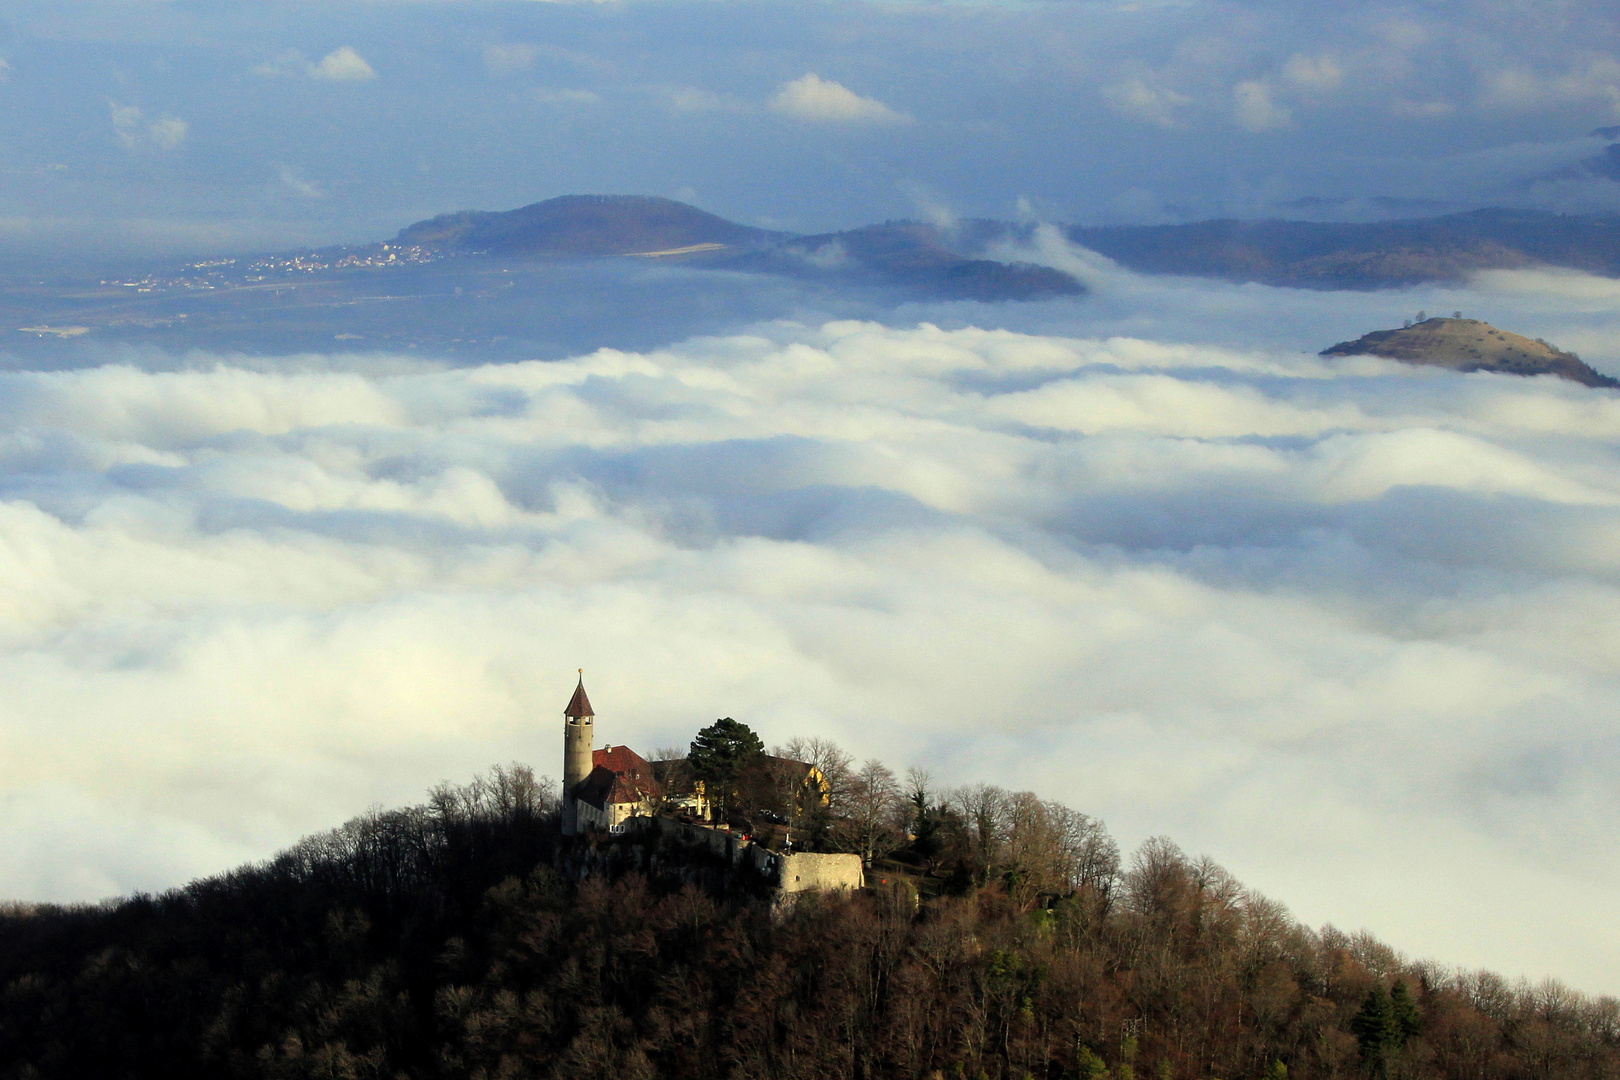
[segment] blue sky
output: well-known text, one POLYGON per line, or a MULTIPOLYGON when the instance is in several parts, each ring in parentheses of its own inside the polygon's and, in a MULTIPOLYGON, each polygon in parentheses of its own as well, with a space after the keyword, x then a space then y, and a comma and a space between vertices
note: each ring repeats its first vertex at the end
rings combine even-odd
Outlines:
POLYGON ((682 197, 738 220, 812 232, 896 216, 980 215, 1098 222, 1301 212, 1294 199, 1327 198, 1329 215, 1391 211, 1337 201, 1383 196, 1407 200, 1406 212, 1503 202, 1580 210, 1616 206, 1616 182, 1554 175, 1602 147, 1589 132, 1620 121, 1620 32, 1604 4, 1038 3, 979 5, 610 0, 598 3, 205 3, 124 1, 10 4, 0 26, 0 157, 6 178, 0 213, 12 238, 76 234, 89 243, 187 246, 374 238, 418 217, 457 208, 505 208, 568 192, 633 192, 682 197))

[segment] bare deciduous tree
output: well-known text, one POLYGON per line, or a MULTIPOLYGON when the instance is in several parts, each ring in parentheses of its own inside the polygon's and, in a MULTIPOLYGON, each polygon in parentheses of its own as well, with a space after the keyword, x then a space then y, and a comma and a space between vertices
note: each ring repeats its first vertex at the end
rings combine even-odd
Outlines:
POLYGON ((988 875, 993 874, 1001 864, 1002 849, 1005 837, 1005 823, 1008 792, 998 787, 981 783, 956 789, 951 793, 949 804, 959 817, 963 825, 973 861, 988 875))
POLYGON ((851 777, 843 807, 843 826, 852 846, 868 865, 877 853, 900 840, 896 822, 904 816, 906 806, 899 783, 887 767, 875 759, 870 759, 851 777))
POLYGON ((795 737, 774 752, 779 756, 806 763, 820 772, 827 786, 827 792, 831 805, 836 809, 849 785, 854 758, 831 740, 819 737, 795 737))

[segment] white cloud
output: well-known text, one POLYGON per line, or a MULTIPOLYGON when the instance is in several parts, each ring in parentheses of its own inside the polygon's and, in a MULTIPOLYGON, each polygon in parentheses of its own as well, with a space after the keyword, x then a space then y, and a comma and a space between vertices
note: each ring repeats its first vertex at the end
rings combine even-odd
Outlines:
POLYGON ((160 149, 168 150, 177 147, 187 136, 190 126, 184 121, 171 116, 164 116, 148 125, 147 132, 153 144, 160 149))
POLYGON ((284 188, 304 198, 313 199, 325 198, 326 194, 319 186, 305 178, 299 171, 285 164, 278 164, 277 168, 278 178, 284 188))
POLYGON ((758 106, 747 103, 735 98, 718 94, 702 88, 686 86, 660 88, 659 92, 671 110, 678 113, 729 112, 744 112, 757 110, 758 106))
POLYGON ((1378 26, 1377 32, 1383 44, 1392 49, 1402 52, 1411 52, 1429 43, 1432 35, 1428 27, 1408 17, 1399 16, 1388 19, 1378 26))
POLYGON ((1102 87, 1102 94, 1113 109, 1123 115, 1167 128, 1180 128, 1186 125, 1178 115, 1178 111, 1193 103, 1191 98, 1163 86, 1151 84, 1140 76, 1130 76, 1118 82, 1102 87))
POLYGON ((253 74, 268 77, 302 76, 310 73, 312 66, 301 52, 294 50, 280 52, 274 59, 254 65, 251 69, 253 74))
POLYGON ((850 265, 848 253, 841 241, 834 240, 823 244, 812 250, 805 251, 802 256, 805 262, 819 270, 828 271, 842 269, 850 265))
POLYGON ((109 102, 109 114, 113 124, 115 137, 128 150, 154 149, 163 151, 174 150, 184 141, 189 131, 189 126, 184 120, 167 115, 148 122, 142 110, 135 106, 109 102))
POLYGON ((1419 307, 1463 310, 1557 340, 1537 319, 1578 320, 1614 338, 1613 284, 1573 275, 1496 274, 1469 291, 1343 296, 1136 278, 1056 246, 1028 254, 1082 269, 1098 291, 1052 313, 1084 337, 848 322, 761 330, 645 351, 454 369, 308 370, 311 359, 195 362, 193 369, 0 373, 0 669, 8 691, 0 711, 0 877, 12 895, 66 899, 168 883, 254 857, 369 805, 414 799, 432 782, 515 757, 555 772, 554 718, 583 665, 608 738, 644 747, 677 742, 715 714, 738 715, 775 740, 808 730, 948 779, 1030 786, 1108 819, 1126 842, 1166 831, 1316 920, 1369 926, 1405 949, 1615 991, 1620 947, 1605 934, 1620 864, 1613 854, 1615 739, 1604 710, 1620 690, 1619 395, 1560 382, 1418 370, 1379 360, 1301 354, 1419 307), (1263 345, 1208 344, 1189 328, 1226 326, 1263 345))
POLYGON ((1391 112, 1397 116, 1410 119, 1429 120, 1445 119, 1456 112, 1454 104, 1444 100, 1415 101, 1404 99, 1396 99, 1391 106, 1391 112))
POLYGON ((800 119, 821 123, 868 125, 892 125, 913 123, 911 117, 877 100, 862 96, 831 80, 824 80, 814 73, 808 73, 802 77, 784 84, 769 100, 769 107, 774 111, 800 119))
POLYGON ((1620 60, 1605 55, 1572 65, 1561 73, 1543 74, 1521 67, 1501 67, 1484 76, 1480 101, 1483 105, 1516 110, 1527 110, 1570 104, 1598 103, 1606 105, 1614 115, 1620 116, 1620 60))
POLYGON ((1263 81, 1250 80, 1237 83, 1233 88, 1233 98, 1234 116, 1240 126, 1249 132, 1264 132, 1292 126, 1292 114, 1288 108, 1274 101, 1270 87, 1263 81))
POLYGON ((1284 65, 1283 76, 1296 86, 1314 91, 1328 91, 1338 88, 1343 81, 1344 73, 1342 64, 1337 58, 1329 54, 1315 56, 1296 54, 1284 65))
POLYGON ((537 88, 531 91, 532 99, 543 104, 577 105, 598 103, 601 99, 599 95, 587 90, 566 88, 537 88))
MULTIPOLYGON (((256 65, 251 69, 254 74, 266 77, 305 77, 326 81, 364 81, 376 78, 376 71, 352 46, 342 46, 328 53, 319 62, 310 62, 303 53, 296 50, 284 51, 271 60, 256 65)), ((501 47, 489 45, 486 49, 486 64, 489 60, 488 49, 501 47)))
POLYGON ((540 52, 539 46, 526 43, 490 43, 483 46, 483 57, 486 68, 493 74, 503 75, 528 70, 533 68, 540 52))
POLYGON ((344 45, 329 53, 309 70, 312 78, 333 81, 362 81, 376 78, 376 71, 354 48, 344 45))

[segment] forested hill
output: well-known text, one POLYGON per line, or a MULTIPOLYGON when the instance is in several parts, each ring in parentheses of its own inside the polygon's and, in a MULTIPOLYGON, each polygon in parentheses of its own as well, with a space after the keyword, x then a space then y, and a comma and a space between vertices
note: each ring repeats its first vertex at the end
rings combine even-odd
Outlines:
POLYGON ((1273 220, 1216 220, 1152 226, 1068 226, 1066 236, 1139 272, 1197 275, 1291 287, 1326 289, 1383 289, 1436 281, 1459 282, 1479 270, 1565 267, 1605 276, 1620 276, 1620 215, 1568 215, 1537 211, 1493 208, 1435 217, 1358 223, 1273 220))
POLYGON ((443 215, 405 227, 395 238, 395 243, 459 250, 475 250, 504 255, 556 255, 597 256, 655 252, 694 247, 749 249, 769 246, 787 239, 790 235, 737 224, 675 200, 646 196, 574 195, 555 198, 513 210, 501 212, 467 211, 443 215))
POLYGON ((864 814, 877 772, 849 775, 844 815, 820 823, 821 843, 877 847, 870 889, 846 898, 811 898, 781 910, 727 864, 636 837, 561 838, 551 792, 518 767, 458 789, 437 789, 429 805, 367 816, 259 865, 170 892, 91 908, 14 910, 0 917, 0 1078, 334 1077, 791 1080, 1096 1080, 1317 1077, 1592 1078, 1620 1076, 1620 1020, 1614 1000, 1588 1000, 1553 983, 1531 986, 1409 962, 1368 936, 1309 930, 1210 863, 1151 840, 1122 865, 1100 824, 1054 804, 984 786, 901 799, 890 782, 881 822, 864 814))

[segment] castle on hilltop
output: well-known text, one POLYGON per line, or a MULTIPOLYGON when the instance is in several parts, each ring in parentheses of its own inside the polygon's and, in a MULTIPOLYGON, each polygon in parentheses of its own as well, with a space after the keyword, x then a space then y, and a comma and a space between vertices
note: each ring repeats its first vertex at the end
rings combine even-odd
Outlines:
MULTIPOLYGON (((580 836, 594 831, 612 833, 648 829, 686 845, 705 847, 737 867, 747 865, 767 878, 780 895, 816 890, 847 890, 863 887, 863 862, 858 854, 792 851, 791 836, 785 833, 786 851, 775 846, 776 837, 757 837, 710 821, 714 808, 702 780, 694 777, 687 761, 650 762, 627 746, 610 744, 594 749, 594 712, 584 687, 582 674, 564 713, 564 746, 561 823, 564 836, 580 836)), ((828 798, 827 781, 812 765, 770 755, 759 755, 761 772, 787 784, 797 797, 807 797, 825 808, 828 798)))
POLYGON ((581 673, 579 684, 565 711, 564 761, 562 799, 562 832, 572 836, 592 828, 622 833, 629 818, 653 816, 661 804, 663 792, 650 763, 628 747, 608 745, 599 750, 593 748, 594 713, 584 687, 581 673))

